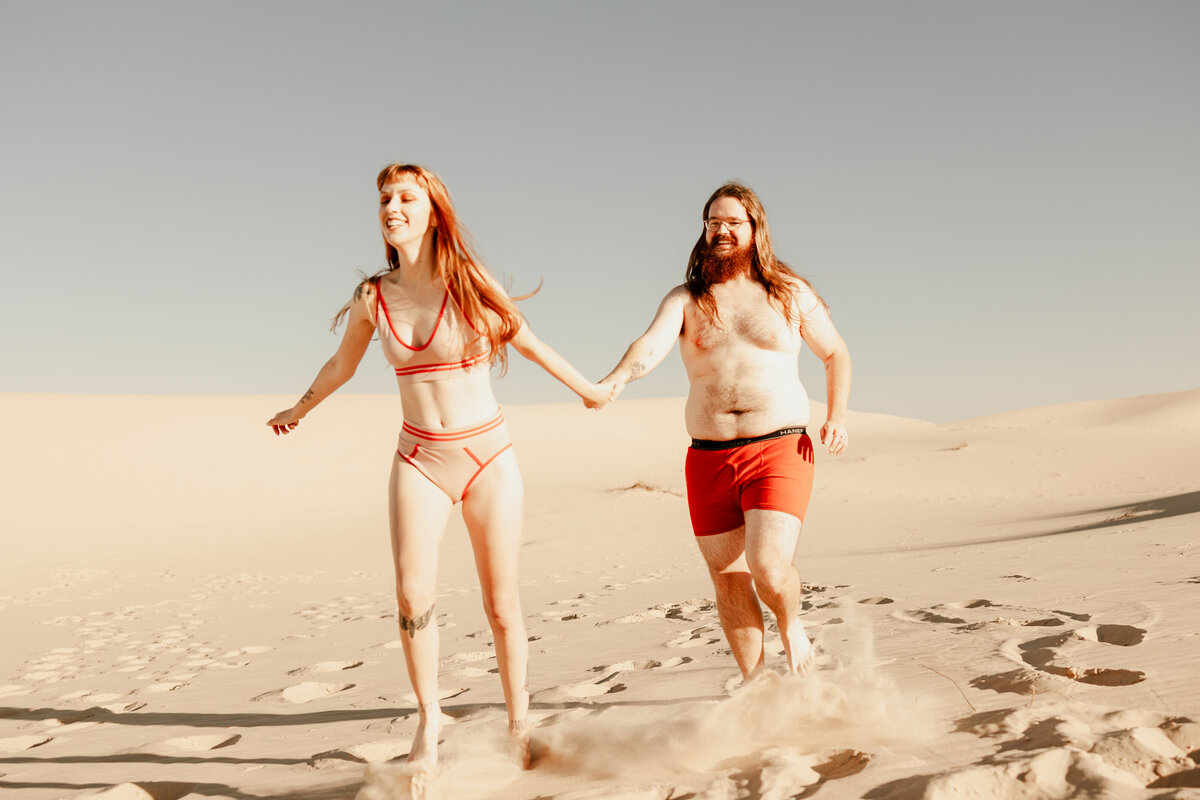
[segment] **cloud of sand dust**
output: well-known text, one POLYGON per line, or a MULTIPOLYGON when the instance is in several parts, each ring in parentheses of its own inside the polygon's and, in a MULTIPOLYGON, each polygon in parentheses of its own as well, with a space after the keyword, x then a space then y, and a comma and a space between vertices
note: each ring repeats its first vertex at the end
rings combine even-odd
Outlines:
POLYGON ((774 748, 813 753, 842 748, 863 750, 932 737, 934 714, 912 697, 903 695, 875 666, 872 632, 866 620, 855 620, 853 607, 841 608, 842 625, 836 627, 845 640, 825 645, 826 636, 819 640, 832 665, 798 679, 768 672, 737 689, 728 697, 712 702, 660 706, 653 709, 617 707, 535 731, 535 740, 545 752, 538 767, 584 773, 599 778, 636 778, 684 772, 709 772, 727 761, 774 748))
POLYGON ((354 800, 460 800, 493 796, 494 792, 524 775, 509 747, 507 732, 507 715, 500 713, 480 715, 471 727, 458 729, 454 724, 447 728, 447 740, 439 749, 439 760, 435 777, 415 771, 404 764, 368 766, 364 775, 364 783, 354 800))
POLYGON ((660 708, 649 720, 644 710, 617 708, 541 731, 540 739, 547 753, 538 766, 584 773, 597 778, 635 779, 673 773, 704 773, 720 769, 720 764, 770 749, 814 753, 835 749, 866 750, 902 741, 911 743, 917 730, 926 726, 916 718, 922 715, 910 701, 903 700, 889 683, 872 674, 846 672, 798 678, 767 674, 736 690, 730 697, 713 703, 660 708))
MULTIPOLYGON (((599 781, 623 781, 722 772, 731 762, 766 753, 818 754, 840 749, 870 750, 927 738, 933 734, 933 713, 911 696, 905 696, 875 667, 872 634, 867 621, 854 622, 852 608, 843 608, 838 642, 820 642, 827 663, 812 675, 798 678, 767 672, 720 699, 658 705, 618 705, 584 716, 574 716, 534 730, 534 748, 539 757, 534 773, 565 775, 599 781)), ((438 797, 482 797, 521 776, 500 740, 493 741, 479 728, 461 731, 452 754, 444 749, 436 783, 438 797)), ((393 768, 391 773, 368 771, 367 782, 356 800, 391 800, 403 797, 434 797, 409 787, 409 773, 393 768)), ((489 728, 503 730, 500 718, 489 728)))

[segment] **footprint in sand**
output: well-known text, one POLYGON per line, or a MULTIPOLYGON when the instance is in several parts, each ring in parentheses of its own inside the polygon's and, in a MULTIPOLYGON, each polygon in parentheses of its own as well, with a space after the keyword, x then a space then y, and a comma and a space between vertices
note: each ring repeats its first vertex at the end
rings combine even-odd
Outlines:
POLYGON ((475 663, 490 660, 495 658, 495 654, 490 651, 464 651, 446 657, 441 660, 440 665, 443 668, 451 668, 470 663, 475 663))
POLYGON ((311 757, 309 765, 318 769, 344 767, 349 762, 375 764, 402 759, 407 755, 412 745, 411 740, 404 738, 391 738, 362 743, 317 754, 311 757))
POLYGON ((904 621, 918 623, 951 624, 966 624, 967 620, 961 617, 946 615, 931 609, 918 609, 910 611, 896 611, 891 614, 892 618, 904 621))
POLYGON ((166 693, 176 691, 185 687, 189 684, 185 682, 166 681, 149 685, 137 691, 142 691, 152 693, 166 693))
POLYGON ((815 765, 811 768, 824 779, 829 780, 844 778, 857 774, 865 769, 870 760, 870 755, 854 750, 842 750, 832 754, 823 762, 815 765))
POLYGON ((105 692, 100 692, 93 690, 80 690, 60 696, 58 699, 65 702, 84 701, 98 706, 101 704, 110 702, 119 698, 121 695, 117 693, 105 692))
POLYGON ((711 787, 704 797, 743 797, 749 791, 752 796, 766 798, 797 798, 814 796, 825 783, 854 775, 864 770, 870 761, 870 755, 854 750, 835 751, 822 757, 780 748, 763 751, 761 763, 729 775, 725 780, 711 787), (818 763, 814 763, 818 758, 824 758, 818 763), (803 786, 805 790, 797 793, 803 786))
POLYGON ((490 651, 467 651, 454 654, 441 660, 439 664, 440 669, 447 672, 454 671, 462 677, 469 678, 479 677, 499 671, 493 667, 468 666, 494 660, 496 655, 490 651))
POLYGON ((242 738, 240 734, 212 734, 177 737, 150 743, 123 751, 125 753, 142 753, 168 756, 189 753, 207 752, 231 746, 237 744, 242 738))
POLYGON ((541 612, 539 616, 547 620, 560 621, 569 621, 588 618, 598 616, 593 613, 574 611, 549 611, 541 612))
POLYGON ((706 646, 720 643, 721 639, 705 635, 715 630, 714 626, 702 626, 686 632, 679 636, 665 643, 666 646, 677 648, 690 648, 706 646))
MULTIPOLYGON (((614 674, 627 671, 637 671, 663 669, 670 669, 692 661, 691 657, 675 657, 664 661, 651 660, 639 661, 624 661, 609 665, 603 665, 592 667, 589 671, 603 673, 610 677, 614 674)), ((608 676, 604 680, 609 680, 608 676)))
POLYGON ((0 752, 9 753, 19 752, 38 747, 53 741, 53 737, 42 735, 25 735, 0 739, 0 752))
POLYGON ((976 688, 1030 695, 1054 690, 1053 680, 1044 676, 1064 677, 1080 683, 1099 686, 1127 686, 1142 682, 1145 678, 1144 671, 1119 668, 1082 667, 1059 663, 1062 649, 1076 650, 1088 647, 1088 643, 1130 647, 1141 643, 1148 631, 1129 625, 1101 624, 1017 644, 1008 657, 1024 662, 1029 668, 977 677, 970 682, 976 688))
POLYGON ((363 665, 363 661, 327 661, 291 670, 286 673, 290 676, 302 676, 343 671, 356 668, 363 665))
POLYGON ((74 798, 86 798, 98 800, 176 800, 193 795, 193 791, 197 788, 195 783, 159 781, 144 781, 118 784, 94 790, 87 790, 70 796, 74 798))
POLYGON ((282 689, 269 692, 251 698, 252 701, 277 700, 276 699, 295 704, 305 703, 321 699, 353 689, 356 684, 342 683, 323 683, 310 681, 282 689))
POLYGON ((119 703, 97 706, 114 714, 130 713, 135 712, 145 707, 147 704, 143 702, 136 702, 124 703, 119 703))
POLYGON ((626 684, 614 680, 623 673, 630 672, 668 670, 692 662, 691 657, 673 657, 664 661, 651 660, 639 661, 626 661, 592 667, 590 671, 602 674, 596 680, 570 685, 557 686, 534 693, 532 700, 540 702, 560 702, 581 699, 622 692, 627 689, 626 684))
MULTIPOLYGON (((1027 796, 1030 785, 1065 785, 1068 774, 1075 787, 1088 786, 1096 796, 1127 796, 1131 786, 1153 788, 1192 787, 1197 786, 1195 759, 1200 742, 1200 724, 1142 709, 1090 710, 1079 706, 1067 712, 1061 706, 1047 711, 1031 707, 979 712, 958 721, 955 730, 998 741, 997 753, 1005 753, 1002 758, 989 757, 970 768, 977 780, 983 772, 991 772, 986 783, 971 781, 977 794, 979 786, 991 786, 991 794, 1008 797, 1027 796)), ((938 778, 942 790, 967 789, 967 770, 956 770, 938 778)))
POLYGON ((631 624, 643 622, 650 619, 662 619, 666 617, 666 613, 662 609, 656 608, 652 608, 644 611, 638 612, 598 623, 601 626, 611 624, 631 624))
MULTIPOLYGON (((1094 634, 1096 641, 1107 644, 1111 644, 1126 647, 1140 644, 1148 631, 1130 625, 1104 624, 1095 627, 1094 634)), ((1078 632, 1086 637, 1085 629, 1078 632)))
POLYGON ((716 612, 716 606, 713 600, 706 598, 699 598, 678 603, 672 603, 660 604, 649 609, 598 623, 598 625, 639 623, 651 619, 674 619, 689 622, 700 621, 695 617, 712 618, 716 612))
POLYGON ((1032 619, 1019 619, 998 617, 988 622, 980 623, 970 626, 972 628, 977 628, 986 626, 990 624, 1005 625, 1015 627, 1059 627, 1066 624, 1064 620, 1056 617, 1032 619))
POLYGON ((607 683, 618 674, 614 672, 595 681, 584 682, 572 685, 565 685, 557 686, 535 692, 531 696, 531 702, 546 703, 566 702, 573 700, 580 700, 623 691, 627 688, 623 683, 607 683))
POLYGON ((586 592, 580 594, 573 598, 551 601, 548 605, 565 605, 574 607, 581 606, 590 606, 594 605, 590 600, 595 598, 595 594, 586 592))
MULTIPOLYGON (((439 701, 449 699, 458 696, 467 692, 470 688, 464 687, 459 688, 441 689, 438 696, 439 701)), ((417 696, 413 693, 407 693, 402 698, 403 702, 412 705, 418 705, 417 696)))
POLYGON ((1060 616, 1029 618, 1029 610, 1005 606, 986 599, 976 599, 971 601, 946 603, 923 609, 893 612, 892 617, 899 620, 916 623, 952 624, 962 626, 959 631, 978 630, 993 625, 1004 625, 1012 627, 1057 627, 1067 624, 1062 617, 1083 621, 1087 620, 1089 616, 1056 611, 1050 612, 1060 616), (1017 612, 1012 616, 996 616, 995 609, 1007 609, 1008 613, 1017 612), (968 617, 972 617, 977 621, 971 622, 968 617))
POLYGON ((1088 641, 1125 647, 1136 645, 1142 641, 1146 631, 1132 626, 1116 625, 1102 625, 1053 636, 1044 637, 1018 645, 1022 660, 1031 667, 1053 675, 1058 675, 1082 683, 1101 686, 1128 686, 1144 681, 1145 675, 1144 671, 1114 668, 1087 668, 1055 663, 1061 648, 1068 644, 1088 641))
POLYGON ((86 719, 93 714, 91 710, 73 715, 63 715, 59 717, 44 720, 41 725, 43 734, 52 734, 56 737, 79 732, 92 728, 100 727, 104 724, 96 720, 86 719))
POLYGON ((714 600, 707 598, 698 598, 678 603, 659 606, 663 611, 666 619, 677 619, 690 622, 697 621, 694 617, 702 617, 711 619, 716 613, 716 604, 714 600))

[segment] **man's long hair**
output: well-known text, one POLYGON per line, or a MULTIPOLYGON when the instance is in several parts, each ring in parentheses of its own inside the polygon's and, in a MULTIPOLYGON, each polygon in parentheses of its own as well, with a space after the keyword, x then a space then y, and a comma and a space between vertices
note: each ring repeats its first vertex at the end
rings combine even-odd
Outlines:
MULTIPOLYGON (((794 304, 794 280, 807 282, 776 257, 765 210, 756 193, 744 184, 729 182, 716 189, 704 206, 701 219, 707 219, 711 204, 723 197, 731 197, 740 202, 748 214, 753 231, 750 259, 751 276, 763 286, 771 300, 778 305, 790 325, 799 325, 794 304)), ((713 294, 711 276, 705 274, 704 266, 709 249, 703 230, 689 257, 685 283, 686 287, 702 312, 712 322, 720 319, 713 294)))

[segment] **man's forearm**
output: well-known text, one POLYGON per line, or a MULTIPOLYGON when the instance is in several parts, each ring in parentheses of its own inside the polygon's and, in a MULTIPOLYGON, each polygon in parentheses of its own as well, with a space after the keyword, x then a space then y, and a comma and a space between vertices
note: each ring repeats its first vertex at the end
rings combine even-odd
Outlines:
POLYGON ((612 382, 622 386, 645 375, 662 360, 663 354, 652 360, 653 352, 646 344, 639 340, 631 344, 617 366, 604 378, 602 382, 612 382))
POLYGON ((825 372, 827 396, 827 418, 834 420, 844 420, 847 412, 851 381, 851 361, 848 351, 843 350, 832 355, 825 361, 825 372))
POLYGON ((681 334, 684 321, 684 302, 685 292, 683 287, 676 287, 662 302, 654 319, 646 332, 632 343, 616 366, 602 382, 615 385, 618 390, 631 381, 639 378, 653 370, 666 356, 674 346, 676 340, 681 334))

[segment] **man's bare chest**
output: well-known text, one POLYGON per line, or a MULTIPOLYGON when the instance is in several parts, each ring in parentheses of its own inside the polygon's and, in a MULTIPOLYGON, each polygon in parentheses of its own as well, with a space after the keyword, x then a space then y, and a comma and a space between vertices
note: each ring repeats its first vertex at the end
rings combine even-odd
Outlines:
POLYGON ((719 318, 711 321, 697 308, 692 308, 686 316, 684 334, 688 341, 699 350, 710 351, 742 346, 771 351, 798 351, 801 341, 797 331, 788 324, 782 313, 768 302, 765 297, 758 301, 718 304, 719 318))

